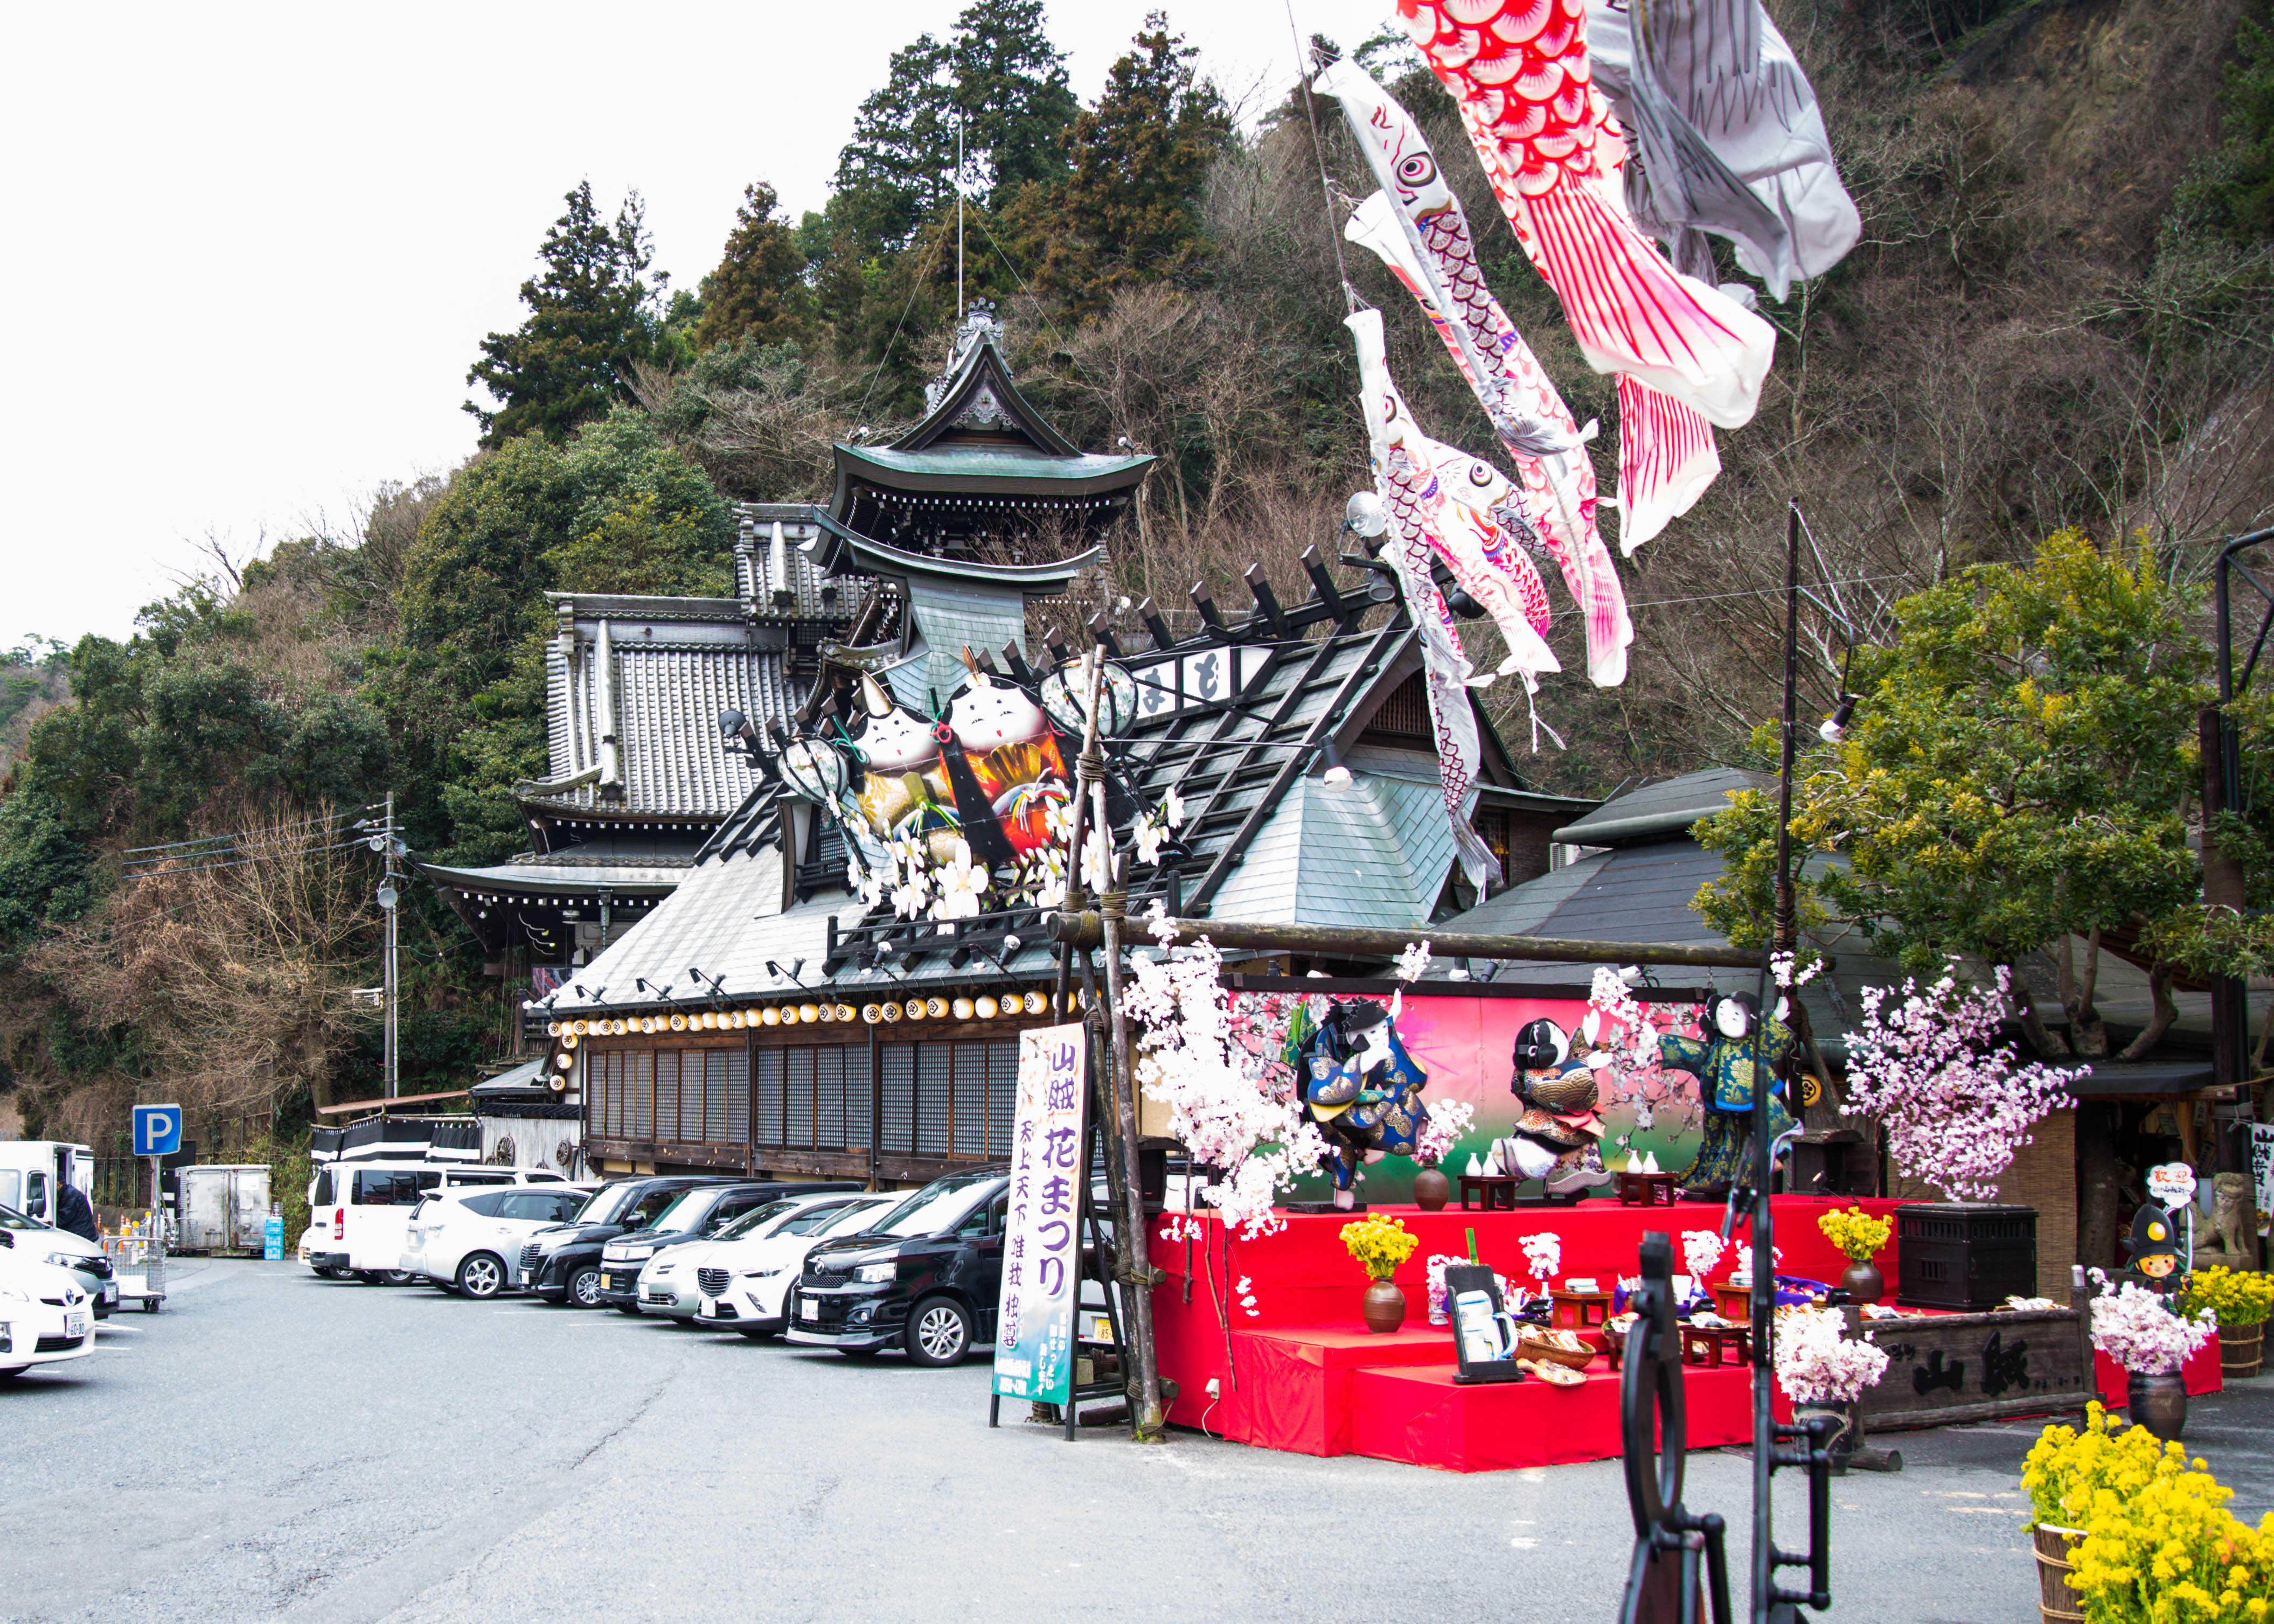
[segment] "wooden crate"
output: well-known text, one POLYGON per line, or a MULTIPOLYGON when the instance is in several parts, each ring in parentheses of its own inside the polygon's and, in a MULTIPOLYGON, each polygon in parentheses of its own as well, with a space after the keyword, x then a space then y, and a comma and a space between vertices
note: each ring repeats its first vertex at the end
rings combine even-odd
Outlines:
POLYGON ((1863 1321, 1856 1308, 1846 1309, 1851 1335, 1867 1332, 1890 1359, 1885 1376, 1861 1399, 1859 1420, 1865 1429, 1922 1426, 2080 1408, 2091 1397, 2092 1361, 2081 1307, 1863 1321))
POLYGON ((1992 1309, 2010 1296, 2037 1296, 2037 1214, 2030 1207, 1948 1203, 1918 1203, 1898 1207, 1895 1212, 1899 1267, 1896 1299, 1898 1305, 1965 1312, 1992 1309))

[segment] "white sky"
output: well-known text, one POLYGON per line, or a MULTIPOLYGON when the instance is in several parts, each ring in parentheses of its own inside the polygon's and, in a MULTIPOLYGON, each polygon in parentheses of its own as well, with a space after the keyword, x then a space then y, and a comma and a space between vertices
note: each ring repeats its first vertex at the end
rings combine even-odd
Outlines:
MULTIPOLYGON (((212 535, 238 554, 328 517, 339 528, 380 483, 448 469, 474 448, 464 373, 484 334, 518 325, 517 290, 566 190, 586 177, 611 214, 629 186, 644 193, 658 267, 688 287, 715 264, 746 182, 770 181, 793 215, 822 204, 860 100, 883 82, 891 51, 952 24, 960 0, 871 0, 866 4, 433 4, 58 7, 11 11, 0 84, 0 150, 13 250, 0 258, 16 381, 0 409, 0 468, 7 483, 0 647, 27 635, 128 635, 135 612, 193 566, 191 544, 212 535)), ((1284 0, 1173 0, 1168 13, 1229 95, 1287 82, 1294 56, 1284 0)), ((1050 0, 1050 29, 1084 102, 1093 99, 1153 0, 1050 0)), ((1350 46, 1380 28, 1389 0, 1297 0, 1295 20, 1350 46)))

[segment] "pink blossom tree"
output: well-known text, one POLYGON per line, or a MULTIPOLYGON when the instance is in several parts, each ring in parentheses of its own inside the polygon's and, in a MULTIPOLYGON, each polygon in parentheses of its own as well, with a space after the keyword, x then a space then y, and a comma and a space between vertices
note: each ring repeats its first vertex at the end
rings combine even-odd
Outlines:
POLYGON ((1984 1201, 1994 1198, 1998 1181, 2039 1120, 2067 1102, 2067 1086, 2090 1069, 2061 1070, 2034 1062, 2021 1064, 2012 1043, 1999 1041, 2000 1026, 2010 1001, 2010 971, 2000 966, 1994 988, 1964 987, 1952 971, 1924 990, 1910 978, 1901 989, 1864 988, 1863 1028, 1849 1034, 1847 1114, 1876 1117, 1886 1130, 1890 1154, 1899 1172, 1935 1186, 1948 1200, 1984 1201))

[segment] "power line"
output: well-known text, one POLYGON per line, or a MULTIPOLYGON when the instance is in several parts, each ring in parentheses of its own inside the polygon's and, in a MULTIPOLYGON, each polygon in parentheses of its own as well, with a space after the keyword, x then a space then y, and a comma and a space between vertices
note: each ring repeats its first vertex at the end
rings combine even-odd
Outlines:
POLYGON ((199 837, 182 841, 133 848, 124 848, 122 854, 127 856, 241 840, 252 836, 280 836, 292 831, 307 829, 321 824, 338 824, 346 815, 343 811, 271 826, 263 830, 199 837))
POLYGON ((870 397, 915 299, 925 285, 925 277, 932 256, 940 247, 943 237, 936 237, 916 274, 909 297, 864 393, 857 417, 865 418, 870 397))

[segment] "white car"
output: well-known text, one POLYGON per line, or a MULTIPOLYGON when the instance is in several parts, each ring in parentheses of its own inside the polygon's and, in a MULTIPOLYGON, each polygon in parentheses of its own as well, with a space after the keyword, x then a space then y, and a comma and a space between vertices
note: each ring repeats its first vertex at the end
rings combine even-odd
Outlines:
POLYGON ((426 1194, 405 1226, 402 1272, 475 1299, 493 1297, 512 1282, 512 1266, 527 1237, 541 1229, 568 1221, 584 1206, 591 1190, 562 1183, 533 1186, 443 1190, 426 1194))
POLYGON ((858 1198, 843 1208, 796 1214, 765 1234, 715 1245, 709 1256, 693 1262, 697 1297, 694 1320, 700 1326, 729 1326, 753 1338, 770 1337, 786 1328, 785 1299, 800 1275, 809 1251, 825 1240, 858 1233, 892 1210, 904 1198, 900 1192, 858 1198))
POLYGON ((841 1210, 846 1204, 871 1199, 862 1192, 836 1190, 779 1197, 730 1222, 712 1237, 657 1251, 644 1265, 634 1284, 640 1309, 671 1318, 693 1320, 699 1298, 695 1273, 695 1259, 707 1256, 718 1246, 765 1237, 800 1219, 817 1222, 821 1215, 841 1210))
POLYGON ((475 1189, 536 1186, 560 1188, 563 1183, 557 1175, 455 1162, 388 1161, 319 1166, 311 1184, 311 1225, 302 1250, 312 1272, 328 1279, 349 1274, 366 1283, 403 1281, 400 1272, 409 1217, 428 1193, 475 1189))
POLYGON ((0 1255, 0 1378, 14 1378, 33 1366, 83 1357, 95 1348, 94 1303, 74 1271, 45 1263, 0 1255))

